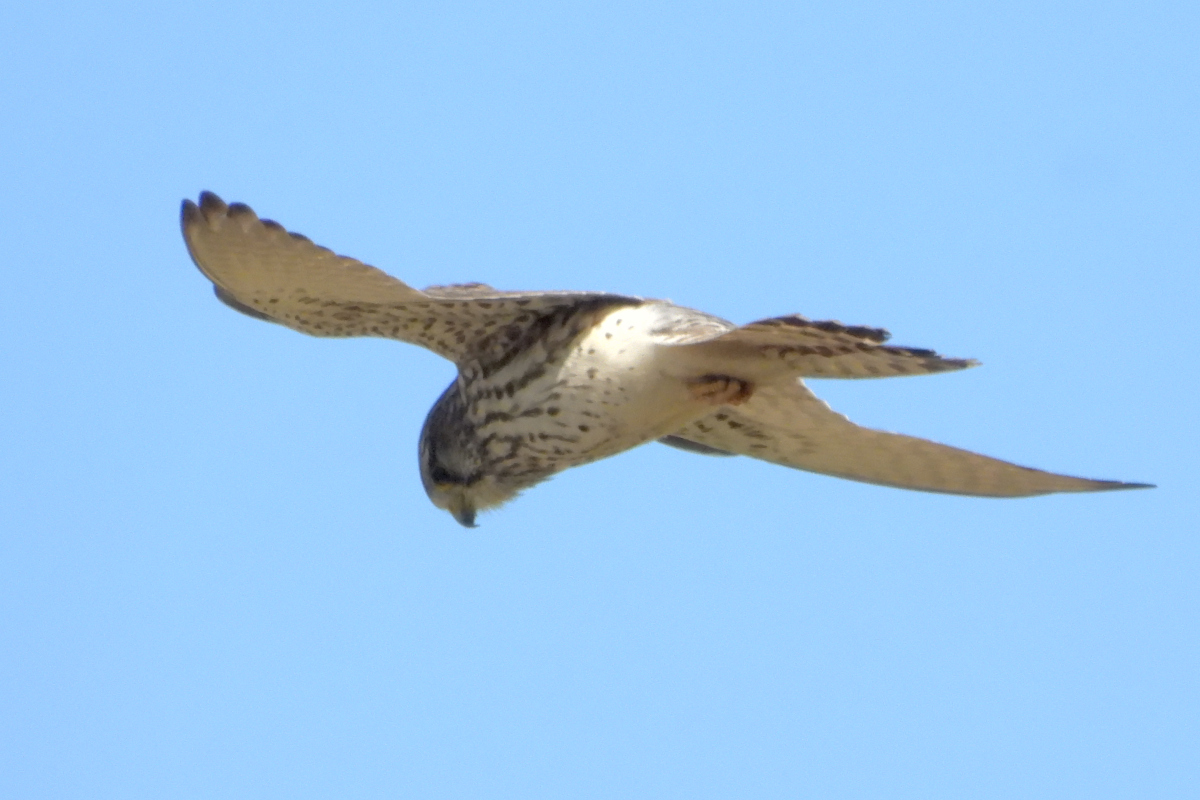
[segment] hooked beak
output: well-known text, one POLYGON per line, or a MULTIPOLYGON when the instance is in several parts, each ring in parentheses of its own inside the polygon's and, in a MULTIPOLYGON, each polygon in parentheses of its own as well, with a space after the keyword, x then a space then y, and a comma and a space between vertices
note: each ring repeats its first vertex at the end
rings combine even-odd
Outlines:
POLYGON ((475 521, 476 513, 476 509, 468 504, 465 499, 461 499, 447 509, 458 522, 464 527, 469 528, 473 528, 477 527, 475 521))

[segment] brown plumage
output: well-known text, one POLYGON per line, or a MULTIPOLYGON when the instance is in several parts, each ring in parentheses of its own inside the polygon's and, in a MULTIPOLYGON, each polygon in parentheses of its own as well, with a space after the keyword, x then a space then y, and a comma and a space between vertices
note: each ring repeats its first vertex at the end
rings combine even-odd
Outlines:
POLYGON ((494 507, 561 470, 603 458, 655 439, 696 452, 745 455, 800 469, 901 488, 997 497, 1137 488, 1147 485, 1075 478, 1032 469, 916 438, 862 428, 833 412, 806 389, 800 378, 863 378, 929 374, 975 366, 975 361, 945 358, 930 350, 887 345, 887 331, 790 315, 737 326, 716 317, 663 301, 597 292, 501 292, 479 283, 415 289, 379 270, 316 245, 240 204, 228 205, 206 191, 198 204, 184 200, 181 226, 190 253, 223 302, 246 314, 316 336, 379 336, 421 345, 455 362, 460 375, 435 404, 424 424, 419 446, 422 481, 431 500, 465 525, 473 525, 477 510, 494 507))

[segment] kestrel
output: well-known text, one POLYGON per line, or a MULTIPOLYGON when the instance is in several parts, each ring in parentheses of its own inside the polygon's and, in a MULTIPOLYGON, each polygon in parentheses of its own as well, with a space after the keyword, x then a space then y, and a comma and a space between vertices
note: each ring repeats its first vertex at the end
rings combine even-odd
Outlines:
POLYGON ((930 350, 887 345, 887 331, 790 315, 740 325, 665 301, 593 292, 503 292, 479 283, 415 289, 375 268, 325 249, 269 220, 260 220, 246 204, 229 205, 208 192, 182 205, 182 229, 192 260, 213 283, 217 297, 240 312, 318 337, 382 336, 423 346, 457 364, 458 376, 431 408, 419 441, 420 475, 431 502, 473 528, 477 511, 494 508, 560 471, 604 458, 653 440, 707 455, 744 455, 803 470, 906 489, 994 497, 1139 488, 1147 484, 1083 479, 1036 470, 922 439, 858 427, 807 390, 801 378, 870 378, 937 373, 975 366, 974 360, 945 358, 930 350))

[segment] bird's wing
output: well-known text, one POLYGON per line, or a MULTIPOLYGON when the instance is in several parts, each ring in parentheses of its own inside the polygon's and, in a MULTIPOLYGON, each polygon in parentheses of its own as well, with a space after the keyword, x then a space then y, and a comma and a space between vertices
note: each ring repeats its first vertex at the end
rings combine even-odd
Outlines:
POLYGON ((669 435, 658 439, 657 442, 685 451, 703 455, 718 456, 734 456, 738 454, 711 446, 676 435, 669 435))
POLYGON ((736 327, 698 312, 698 318, 679 332, 667 331, 671 336, 659 336, 663 344, 707 349, 735 357, 752 353, 765 358, 781 360, 797 377, 842 378, 867 378, 938 373, 976 366, 979 362, 969 359, 944 358, 931 350, 885 345, 889 335, 885 330, 860 326, 848 326, 836 321, 811 321, 799 314, 767 319, 736 327))
POLYGON ((509 343, 525 340, 528 331, 546 317, 575 309, 640 304, 642 299, 602 293, 566 292, 501 292, 482 284, 431 287, 422 292, 379 270, 328 250, 270 220, 261 220, 246 204, 226 204, 215 194, 204 192, 197 203, 183 201, 180 224, 192 260, 213 283, 217 297, 235 309, 255 318, 275 322, 311 335, 331 337, 379 336, 421 345, 457 363, 504 353, 509 343))
POLYGON ((738 406, 726 406, 674 433, 670 439, 681 439, 726 453, 746 455, 777 464, 858 481, 915 490, 979 496, 1016 497, 1061 492, 1082 492, 1145 487, 1149 485, 1085 479, 1040 471, 922 439, 860 427, 835 412, 798 381, 792 386, 758 388, 747 401, 738 406))

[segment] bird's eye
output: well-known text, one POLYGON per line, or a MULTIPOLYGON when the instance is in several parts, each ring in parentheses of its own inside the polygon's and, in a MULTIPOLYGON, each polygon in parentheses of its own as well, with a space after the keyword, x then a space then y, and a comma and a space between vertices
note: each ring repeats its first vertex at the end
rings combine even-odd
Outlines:
POLYGON ((437 484, 456 484, 461 483, 458 477, 441 466, 437 464, 431 464, 429 470, 429 476, 432 481, 437 484))

